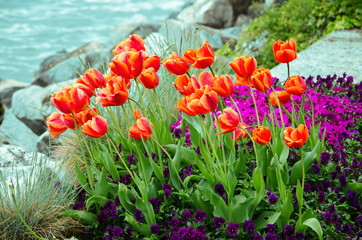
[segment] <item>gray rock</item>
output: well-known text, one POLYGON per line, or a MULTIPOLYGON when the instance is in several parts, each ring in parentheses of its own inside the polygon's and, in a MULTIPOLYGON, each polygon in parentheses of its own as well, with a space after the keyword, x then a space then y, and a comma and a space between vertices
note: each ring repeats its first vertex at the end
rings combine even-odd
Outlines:
POLYGON ((215 28, 222 28, 231 27, 233 22, 233 10, 232 6, 229 1, 225 0, 196 0, 196 2, 190 6, 187 7, 180 12, 177 17, 178 20, 183 21, 190 24, 198 24, 207 26, 215 28))
POLYGON ((9 79, 0 78, 0 92, 10 87, 25 87, 29 85, 28 83, 23 82, 15 80, 9 79))
POLYGON ((37 152, 44 153, 42 154, 48 155, 49 151, 49 150, 50 133, 47 131, 46 131, 38 138, 36 146, 37 150, 37 152))
POLYGON ((6 106, 8 108, 10 108, 11 104, 11 100, 12 94, 16 91, 30 85, 27 83, 18 81, 10 79, 6 79, 0 78, 0 102, 6 106))
POLYGON ((81 58, 85 65, 90 67, 99 68, 99 64, 108 63, 111 59, 111 51, 102 45, 98 43, 89 43, 70 53, 59 53, 44 60, 39 71, 34 74, 33 81, 32 85, 47 86, 51 84, 64 81, 78 77, 80 72, 81 75, 85 70, 79 58, 81 58))
POLYGON ((8 109, 5 109, 4 119, 0 127, 0 138, 1 142, 14 145, 19 146, 30 152, 36 150, 36 144, 38 137, 30 128, 28 128, 26 124, 21 121, 16 117, 14 113, 8 109))
MULTIPOLYGON (((322 78, 331 75, 336 74, 340 76, 345 72, 349 75, 354 77, 354 82, 362 82, 362 76, 361 68, 362 62, 362 30, 345 30, 341 31, 336 31, 326 36, 313 44, 309 48, 297 53, 297 59, 296 59, 290 63, 291 75, 295 75, 298 74, 302 76, 308 77, 311 75, 315 77, 319 74, 322 78)), ((287 78, 287 69, 286 64, 280 64, 271 70, 272 75, 284 82, 287 78)))
POLYGON ((146 38, 148 36, 152 33, 158 31, 161 25, 162 24, 152 23, 128 23, 130 24, 125 24, 120 26, 116 26, 111 29, 110 35, 110 39, 113 47, 119 42, 122 41, 130 35, 135 34, 139 34, 142 38, 146 38))
POLYGON ((253 19, 249 16, 245 14, 241 14, 239 15, 238 15, 233 25, 239 27, 249 26, 252 20, 253 19))
POLYGON ((229 0, 227 1, 231 4, 234 14, 234 16, 238 16, 240 14, 246 14, 250 5, 252 4, 252 0, 229 0))

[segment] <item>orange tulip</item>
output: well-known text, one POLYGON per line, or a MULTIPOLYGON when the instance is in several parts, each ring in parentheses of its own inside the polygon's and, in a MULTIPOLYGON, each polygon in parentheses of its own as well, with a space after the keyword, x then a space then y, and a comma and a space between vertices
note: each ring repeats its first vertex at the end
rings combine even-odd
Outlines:
POLYGON ((94 88, 99 88, 105 85, 105 80, 103 76, 97 69, 91 68, 85 72, 84 78, 88 85, 93 87, 94 88))
POLYGON ((139 77, 140 80, 143 84, 145 88, 149 89, 153 89, 157 87, 159 83, 159 79, 156 73, 156 71, 155 69, 151 67, 152 68, 144 69, 142 72, 139 77))
POLYGON ((113 78, 113 77, 117 77, 117 76, 114 72, 110 71, 109 71, 104 78, 105 78, 105 84, 107 84, 109 80, 113 78))
POLYGON ((293 40, 295 39, 290 38, 288 43, 288 41, 287 41, 284 43, 283 41, 279 40, 273 45, 273 51, 275 59, 276 62, 283 63, 288 63, 292 61, 297 58, 297 51, 296 42, 293 40))
POLYGON ((143 117, 143 116, 139 109, 136 109, 133 113, 133 115, 135 119, 136 120, 137 120, 143 117))
POLYGON ((298 126, 299 127, 295 129, 288 127, 284 130, 283 137, 287 146, 293 148, 300 148, 307 140, 309 135, 308 133, 308 129, 305 125, 301 124, 298 126))
MULTIPOLYGON (((286 103, 290 101, 291 96, 292 95, 285 91, 276 91, 276 92, 279 102, 280 105, 284 105, 286 103)), ((271 105, 276 106, 278 106, 278 103, 276 98, 274 92, 271 92, 269 96, 270 101, 271 105)))
POLYGON ((132 51, 137 52, 142 50, 145 51, 144 43, 145 44, 143 38, 136 34, 132 34, 134 35, 131 35, 127 38, 122 41, 123 42, 118 43, 116 47, 112 50, 113 54, 117 55, 118 54, 129 51, 132 51))
POLYGON ((99 115, 96 115, 91 119, 84 123, 83 127, 82 132, 87 135, 94 138, 98 138, 104 136, 106 133, 108 129, 108 124, 106 120, 106 119, 99 115))
POLYGON ((62 120, 60 119, 61 115, 61 114, 57 112, 53 112, 46 120, 46 123, 48 127, 48 131, 51 133, 51 138, 53 139, 57 136, 64 132, 67 128, 62 120))
POLYGON ((244 138, 248 135, 247 130, 244 130, 239 127, 241 127, 245 129, 246 129, 250 126, 248 125, 240 122, 238 126, 232 134, 232 138, 233 140, 235 136, 235 141, 239 141, 240 137, 244 138))
MULTIPOLYGON (((66 127, 72 130, 75 130, 76 129, 73 116, 71 115, 73 114, 62 114, 60 117, 61 121, 63 122, 66 127)), ((76 114, 75 117, 77 125, 77 127, 79 127, 83 124, 79 121, 81 120, 76 116, 79 114, 76 114)))
POLYGON ((232 80, 230 76, 226 75, 221 75, 217 77, 216 77, 213 82, 213 87, 212 89, 219 95, 223 97, 227 97, 231 95, 234 91, 234 85, 232 80))
POLYGON ((142 140, 142 136, 144 140, 148 140, 151 135, 152 135, 152 130, 150 129, 154 127, 150 121, 150 126, 147 119, 148 118, 143 117, 138 119, 137 119, 135 124, 134 125, 130 127, 129 134, 130 137, 138 140, 142 140))
POLYGON ((271 133, 270 129, 264 126, 260 126, 260 127, 254 129, 252 133, 252 137, 254 141, 262 145, 264 145, 268 144, 269 141, 271 141, 271 133))
MULTIPOLYGON (((247 77, 242 77, 238 75, 236 75, 236 78, 235 85, 238 85, 249 86, 249 84, 247 77)), ((250 82, 250 83, 251 87, 253 87, 252 83, 250 82)), ((249 78, 249 82, 250 80, 249 78)))
POLYGON ((189 69, 189 64, 184 60, 176 53, 174 53, 171 55, 163 61, 163 64, 165 67, 171 74, 176 75, 182 75, 186 73, 189 69))
POLYGON ((302 77, 298 75, 296 75, 291 77, 286 81, 286 82, 284 87, 288 93, 295 95, 302 95, 306 89, 306 83, 302 77))
POLYGON ((151 68, 151 67, 155 69, 156 73, 159 69, 161 64, 160 59, 157 55, 146 55, 144 59, 143 66, 144 69, 151 68))
POLYGON ((80 111, 84 109, 90 102, 90 100, 87 94, 82 90, 76 87, 72 86, 73 87, 67 86, 66 87, 62 89, 58 92, 53 93, 52 98, 51 100, 54 106, 59 110, 64 113, 75 113, 80 111))
POLYGON ((264 68, 259 68, 261 69, 256 69, 253 73, 250 80, 251 80, 251 84, 252 84, 254 88, 260 91, 264 92, 269 89, 271 88, 273 79, 271 74, 269 70, 264 68))
POLYGON ((97 109, 93 107, 94 108, 87 108, 80 112, 76 114, 76 118, 82 126, 84 124, 89 120, 90 120, 97 115, 98 115, 98 113, 97 109))
POLYGON ((204 69, 210 66, 214 61, 214 54, 212 49, 208 42, 204 40, 203 46, 196 51, 195 49, 190 49, 185 52, 183 58, 186 61, 192 64, 191 67, 193 68, 204 69))
POLYGON ((204 114, 209 113, 215 110, 217 106, 218 100, 218 96, 216 92, 211 89, 208 85, 207 85, 200 89, 196 89, 194 93, 193 93, 189 96, 187 96, 182 99, 180 99, 176 108, 182 111, 191 116, 194 116, 199 114, 202 113, 204 114))
POLYGON ((89 97, 90 99, 95 93, 95 89, 91 86, 81 83, 83 81, 80 77, 73 85, 73 87, 75 87, 84 91, 89 97))
MULTIPOLYGON (((222 134, 230 132, 232 132, 238 128, 239 122, 240 122, 238 114, 232 109, 230 108, 226 108, 222 111, 224 112, 218 117, 218 121, 214 121, 216 122, 214 123, 217 128, 218 124, 219 121, 220 125, 220 128, 224 130, 220 133, 222 134)), ((218 132, 217 136, 219 134, 218 132)))
POLYGON ((201 88, 207 85, 211 87, 213 87, 214 83, 214 78, 211 72, 206 71, 202 71, 204 72, 201 72, 198 78, 198 82, 200 86, 197 88, 201 88))
POLYGON ((117 77, 113 77, 107 84, 105 88, 98 90, 96 99, 96 103, 102 102, 102 107, 111 106, 116 106, 124 104, 127 101, 128 97, 128 93, 124 79, 125 78, 117 77))
POLYGON ((241 56, 243 57, 236 58, 229 64, 238 76, 243 77, 251 76, 254 71, 255 71, 257 66, 257 62, 255 58, 254 57, 246 56, 241 56))
POLYGON ((110 68, 116 75, 121 76, 124 78, 131 79, 137 78, 142 71, 143 69, 143 61, 145 53, 142 51, 137 52, 127 51, 129 52, 124 52, 114 57, 112 61, 109 65, 110 68))
POLYGON ((177 77, 176 79, 176 83, 173 83, 175 87, 181 94, 185 96, 189 96, 193 93, 194 93, 196 89, 199 89, 207 85, 211 87, 213 86, 213 79, 214 79, 211 73, 209 72, 203 71, 199 76, 197 80, 195 75, 193 75, 190 80, 190 78, 186 75, 182 75, 177 77))

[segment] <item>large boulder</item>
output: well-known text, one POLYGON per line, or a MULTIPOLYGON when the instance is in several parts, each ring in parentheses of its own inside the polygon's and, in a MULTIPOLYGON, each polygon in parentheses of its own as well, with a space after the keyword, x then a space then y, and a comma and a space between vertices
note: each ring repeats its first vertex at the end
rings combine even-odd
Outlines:
POLYGON ((227 0, 231 5, 233 10, 233 14, 235 17, 241 14, 246 14, 250 5, 252 4, 252 0, 227 0))
POLYGON ((128 23, 130 24, 119 25, 121 26, 116 26, 112 28, 110 34, 110 38, 112 46, 113 47, 118 43, 128 37, 129 35, 136 34, 140 35, 143 38, 145 38, 154 32, 157 32, 161 26, 161 24, 153 23, 128 23))
POLYGON ((234 17, 233 12, 233 8, 230 2, 226 0, 196 0, 193 4, 185 8, 177 15, 177 19, 186 23, 193 24, 198 24, 208 26, 214 28, 224 28, 231 27, 233 23, 234 17))
POLYGON ((80 60, 81 58, 85 65, 90 67, 99 68, 101 64, 108 63, 111 58, 111 54, 110 49, 108 49, 101 44, 97 43, 89 43, 72 52, 68 53, 64 51, 49 57, 42 62, 41 66, 39 71, 34 74, 33 79, 33 85, 38 85, 44 87, 49 85, 53 83, 57 83, 78 77, 78 73, 82 73, 86 70, 80 60))

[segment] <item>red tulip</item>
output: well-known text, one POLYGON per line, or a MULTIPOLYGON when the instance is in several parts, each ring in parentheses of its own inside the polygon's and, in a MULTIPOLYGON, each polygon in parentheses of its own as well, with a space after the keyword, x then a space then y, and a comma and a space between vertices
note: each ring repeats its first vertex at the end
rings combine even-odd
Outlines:
POLYGON ((271 74, 269 70, 264 68, 260 68, 260 69, 255 70, 252 75, 250 80, 253 87, 258 90, 264 92, 269 89, 271 88, 273 79, 271 74))
POLYGON ((152 135, 152 130, 150 129, 154 127, 150 121, 150 126, 147 119, 148 118, 143 117, 138 119, 137 119, 135 124, 132 126, 131 127, 129 131, 129 135, 130 137, 138 140, 142 140, 142 136, 144 140, 148 140, 151 135, 152 135))
POLYGON ((78 88, 74 87, 67 86, 58 92, 53 93, 52 98, 52 102, 55 107, 59 110, 64 113, 75 113, 80 111, 84 109, 90 102, 90 100, 87 94, 82 90, 78 88))
POLYGON ((219 121, 220 125, 220 128, 224 130, 220 133, 222 134, 230 132, 232 132, 238 128, 239 122, 240 122, 238 114, 232 109, 230 108, 226 108, 222 111, 224 112, 218 117, 218 121, 214 121, 216 122, 214 123, 217 128, 218 124, 219 121))
POLYGON ((283 41, 279 40, 273 45, 273 51, 275 59, 276 62, 283 63, 288 63, 292 61, 297 58, 297 51, 296 42, 293 40, 295 39, 290 38, 288 43, 288 41, 287 41, 284 43, 283 41))
POLYGON ((133 115, 135 119, 136 120, 137 120, 143 117, 143 116, 139 109, 136 109, 133 113, 133 115))
MULTIPOLYGON (((235 85, 238 85, 249 86, 249 83, 247 77, 242 77, 238 75, 236 75, 236 78, 235 85)), ((250 82, 251 88, 252 87, 253 87, 252 83, 250 82)), ((250 79, 249 77, 249 82, 250 80, 250 79)))
POLYGON ((238 76, 243 77, 251 76, 254 71, 255 71, 257 66, 257 62, 255 58, 254 57, 246 56, 241 56, 243 57, 236 58, 229 64, 238 76))
POLYGON ((235 141, 239 141, 240 137, 244 138, 248 135, 247 130, 244 130, 239 127, 241 127, 245 129, 247 129, 249 126, 247 124, 243 123, 240 122, 238 126, 232 134, 232 139, 236 138, 235 139, 235 141))
POLYGON ((165 67, 171 74, 176 75, 182 75, 186 73, 189 69, 189 64, 184 60, 176 53, 174 53, 171 55, 163 61, 163 64, 165 67))
POLYGON ((125 81, 120 77, 113 77, 107 84, 105 88, 98 90, 97 94, 96 103, 102 102, 102 107, 111 106, 116 106, 124 104, 127 101, 128 97, 128 93, 125 81))
POLYGON ((214 78, 211 72, 204 71, 200 73, 198 78, 198 82, 200 86, 197 88, 201 88, 207 85, 210 87, 213 87, 214 85, 214 78))
POLYGON ((146 55, 144 59, 143 66, 144 69, 152 68, 151 67, 155 69, 156 73, 159 69, 161 64, 160 59, 157 55, 146 55))
POLYGON ((91 68, 85 72, 84 78, 88 85, 93 87, 94 88, 99 88, 105 85, 105 80, 103 76, 97 69, 91 68))
POLYGON ((288 93, 295 95, 302 95, 306 89, 306 83, 302 77, 298 75, 296 75, 291 77, 286 81, 286 82, 284 87, 288 93))
MULTIPOLYGON (((276 91, 276 92, 279 102, 280 105, 284 105, 286 103, 290 101, 291 96, 292 95, 285 91, 276 91)), ((271 92, 269 96, 270 101, 271 105, 276 106, 278 106, 278 103, 276 98, 274 92, 271 92)))
POLYGON ((94 108, 86 108, 82 111, 76 114, 76 118, 80 123, 81 125, 85 124, 88 120, 90 120, 97 115, 98 115, 98 113, 97 109, 93 107, 94 108))
POLYGON ((178 104, 176 107, 178 109, 184 112, 190 116, 195 116, 199 114, 199 112, 195 109, 190 109, 188 106, 188 105, 190 101, 190 97, 186 96, 181 99, 179 99, 178 104))
POLYGON ((142 71, 143 69, 143 61, 145 53, 142 51, 137 52, 127 51, 129 52, 124 52, 114 57, 112 61, 109 65, 110 69, 117 75, 127 79, 133 79, 137 78, 142 71))
POLYGON ((231 95, 234 91, 234 84, 230 76, 226 75, 221 75, 217 77, 216 77, 213 82, 213 87, 212 89, 217 92, 217 94, 223 97, 227 97, 231 95))
POLYGON ((298 126, 299 127, 295 129, 288 127, 284 130, 283 137, 287 146, 293 148, 300 148, 307 140, 309 135, 308 133, 308 129, 305 125, 301 124, 298 126))
POLYGON ((145 88, 149 89, 153 89, 157 87, 159 83, 159 79, 158 77, 155 69, 151 67, 151 68, 146 69, 142 71, 141 75, 139 77, 140 80, 143 84, 145 88))
POLYGON ((260 127, 254 129, 252 135, 253 140, 259 144, 263 145, 267 145, 270 140, 271 142, 271 133, 270 129, 264 126, 260 126, 260 127))
POLYGON ((61 115, 61 114, 57 112, 53 112, 46 120, 46 123, 48 127, 48 131, 51 133, 51 138, 53 139, 57 136, 64 132, 67 128, 62 120, 60 119, 61 115))
POLYGON ((194 93, 196 89, 199 89, 205 86, 205 85, 209 85, 211 88, 213 85, 213 77, 211 73, 209 72, 203 71, 199 76, 197 80, 195 75, 193 75, 190 80, 190 78, 186 75, 182 75, 177 77, 176 79, 176 83, 173 83, 175 87, 181 94, 185 96, 189 96, 193 93, 194 93))
POLYGON ((108 128, 108 124, 106 120, 106 119, 99 115, 96 115, 91 119, 84 123, 83 127, 82 132, 87 135, 94 138, 98 138, 104 136, 107 132, 108 128))
POLYGON ((132 34, 134 35, 131 35, 127 38, 122 41, 123 42, 118 43, 116 47, 112 50, 113 54, 117 55, 118 54, 129 51, 132 51, 137 52, 142 50, 145 51, 144 43, 145 44, 143 38, 136 34, 132 34))
POLYGON ((76 79, 78 80, 73 84, 73 87, 75 87, 84 91, 88 96, 90 99, 95 93, 95 89, 91 86, 81 83, 83 81, 80 77, 80 79, 76 79))
MULTIPOLYGON (((74 119, 72 114, 62 114, 60 117, 61 120, 68 129, 74 130, 76 129, 74 119)), ((79 121, 81 120, 76 116, 79 114, 76 114, 75 117, 77 125, 77 127, 79 127, 83 124, 79 121)))
POLYGON ((193 68, 204 69, 210 66, 211 66, 214 61, 214 54, 212 49, 208 42, 205 40, 202 47, 197 50, 191 49, 187 50, 184 54, 183 59, 188 62, 192 64, 191 67, 193 68))

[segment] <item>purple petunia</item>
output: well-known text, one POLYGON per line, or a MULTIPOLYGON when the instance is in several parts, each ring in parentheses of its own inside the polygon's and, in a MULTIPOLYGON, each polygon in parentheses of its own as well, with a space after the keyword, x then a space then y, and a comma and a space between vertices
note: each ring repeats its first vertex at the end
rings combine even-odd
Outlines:
POLYGON ((254 234, 255 226, 253 222, 253 220, 245 220, 245 223, 244 221, 243 227, 244 227, 247 234, 252 236, 254 234))
POLYGON ((269 202, 271 205, 275 205, 278 201, 279 198, 274 194, 270 194, 269 197, 269 202))
POLYGON ((160 200, 157 196, 156 198, 153 198, 149 199, 149 201, 152 205, 154 210, 157 212, 160 210, 161 201, 160 200))
POLYGON ((265 240, 277 240, 278 239, 276 235, 273 234, 275 233, 267 232, 265 238, 265 240))
POLYGON ((272 224, 267 224, 266 226, 267 232, 271 232, 271 233, 275 234, 275 226, 272 224))
POLYGON ((331 157, 331 154, 327 152, 322 152, 320 157, 321 161, 322 166, 323 165, 327 165, 331 157))
POLYGON ((223 223, 225 223, 225 219, 222 217, 213 217, 214 221, 214 227, 218 229, 219 229, 221 228, 223 223))
POLYGON ((140 222, 142 223, 144 219, 144 215, 142 215, 142 211, 136 208, 135 211, 134 216, 136 221, 140 222))
POLYGON ((320 171, 320 166, 316 164, 315 164, 313 165, 312 165, 311 169, 312 169, 314 174, 319 175, 320 171))
POLYGON ((166 199, 167 201, 172 193, 172 186, 169 184, 163 184, 162 189, 163 189, 165 194, 166 199))
POLYGON ((226 192, 224 186, 221 184, 216 184, 215 187, 215 192, 221 196, 223 196, 226 192))
POLYGON ((190 217, 190 211, 189 210, 185 210, 182 215, 182 216, 185 220, 186 223, 189 219, 190 217))
POLYGON ((348 182, 347 181, 346 176, 343 174, 339 176, 338 179, 342 187, 345 188, 346 187, 348 182))
POLYGON ((263 240, 263 235, 260 235, 256 233, 255 234, 253 238, 253 240, 263 240))
POLYGON ((318 196, 317 200, 319 204, 320 204, 324 203, 325 199, 325 195, 323 191, 320 191, 318 195, 318 196))
POLYGON ((150 228, 152 234, 157 235, 160 233, 161 229, 161 227, 157 224, 152 224, 152 226, 150 228))
POLYGON ((232 222, 230 222, 227 227, 227 232, 231 237, 235 238, 237 237, 237 233, 239 229, 239 224, 232 222))
POLYGON ((206 219, 206 213, 200 210, 196 210, 195 215, 194 213, 195 223, 205 221, 206 219))

